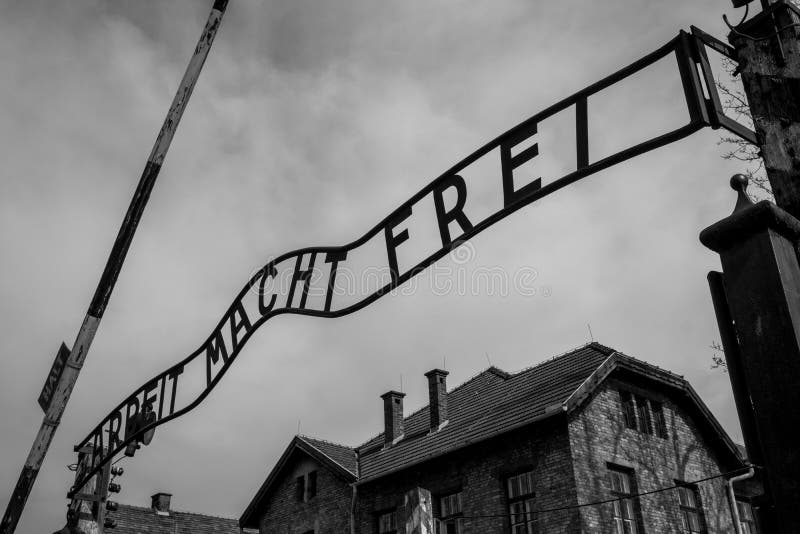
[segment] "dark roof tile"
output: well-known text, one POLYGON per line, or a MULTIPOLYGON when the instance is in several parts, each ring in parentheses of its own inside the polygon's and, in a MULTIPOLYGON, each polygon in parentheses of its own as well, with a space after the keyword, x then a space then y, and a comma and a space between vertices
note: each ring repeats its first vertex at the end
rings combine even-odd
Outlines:
MULTIPOLYGON (((107 517, 114 519, 117 523, 117 527, 113 529, 114 534, 240 534, 240 528, 237 520, 192 513, 175 511, 170 511, 168 515, 158 515, 150 508, 120 504, 117 511, 107 513, 107 517)), ((256 532, 247 530, 244 532, 256 532)))
POLYGON ((383 433, 376 436, 360 446, 361 480, 371 479, 432 457, 490 437, 536 420, 555 408, 561 409, 561 404, 615 351, 596 342, 584 346, 514 374, 509 374, 492 366, 448 393, 448 424, 437 432, 429 433, 429 406, 423 408, 405 418, 405 438, 391 447, 383 449, 383 433))
POLYGON ((357 475, 356 466, 356 459, 355 450, 350 447, 315 438, 301 435, 297 437, 310 445, 355 476, 357 475))

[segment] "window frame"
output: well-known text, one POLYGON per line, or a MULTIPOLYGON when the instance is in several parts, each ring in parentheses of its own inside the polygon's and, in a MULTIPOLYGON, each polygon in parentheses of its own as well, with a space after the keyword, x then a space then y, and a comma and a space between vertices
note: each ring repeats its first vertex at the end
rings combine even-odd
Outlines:
POLYGON ((650 403, 648 399, 640 395, 634 395, 637 416, 639 425, 639 431, 644 434, 653 435, 653 430, 652 417, 650 411, 650 403))
POLYGON ((295 498, 296 502, 305 502, 306 485, 305 482, 305 474, 296 477, 295 483, 296 485, 295 488, 295 498))
POLYGON ((652 413, 655 435, 663 439, 668 439, 669 435, 666 418, 666 413, 664 407, 664 403, 659 401, 650 400, 649 404, 652 413))
POLYGON ((538 513, 535 512, 536 498, 536 493, 534 490, 534 470, 527 470, 506 477, 505 482, 505 486, 509 518, 510 534, 518 534, 517 528, 522 526, 523 530, 522 534, 537 534, 539 530, 539 520, 538 513), (528 491, 523 493, 522 485, 518 485, 520 493, 516 495, 512 496, 512 480, 521 478, 519 477, 527 477, 527 483, 528 491), (523 504, 524 512, 515 512, 513 507, 520 504, 523 504), (525 514, 521 522, 515 522, 515 516, 525 514))
POLYGON ((463 489, 458 490, 437 496, 438 512, 438 516, 436 522, 436 530, 437 534, 448 534, 448 525, 454 525, 454 534, 462 534, 462 528, 460 519, 463 515, 463 489), (458 512, 443 514, 445 507, 443 504, 445 500, 455 497, 458 505, 458 512))
POLYGON ((616 534, 644 534, 644 530, 638 493, 638 489, 634 469, 614 464, 608 462, 607 467, 610 495, 617 500, 612 501, 612 509, 613 529, 616 534), (620 489, 615 488, 614 479, 615 474, 626 478, 620 478, 621 481, 627 481, 628 490, 624 489, 626 484, 622 483, 620 489), (626 510, 630 517, 625 517, 626 510))
POLYGON ((618 391, 621 405, 621 414, 624 426, 629 429, 638 431, 643 434, 653 435, 663 439, 669 439, 669 434, 666 422, 664 403, 621 387, 618 391))
POLYGON ((736 495, 734 505, 736 506, 739 518, 739 523, 742 534, 759 534, 758 524, 756 520, 756 517, 752 503, 750 500, 736 495), (744 508, 740 507, 740 505, 744 505, 749 512, 747 517, 745 520, 743 512, 744 508))
POLYGON ((636 411, 636 406, 633 393, 624 389, 620 389, 619 391, 621 406, 621 411, 624 425, 628 428, 634 430, 638 430, 638 424, 636 411))
POLYGON ((312 470, 306 474, 306 502, 308 502, 317 496, 318 490, 318 470, 312 470))
POLYGON ((676 480, 677 490, 676 494, 678 502, 681 523, 680 527, 682 534, 705 534, 708 532, 702 500, 699 489, 697 485, 687 483, 683 481, 676 480), (698 530, 692 530, 691 521, 688 519, 690 514, 696 514, 698 530), (694 500, 694 505, 684 503, 681 496, 685 493, 692 496, 694 500))
POLYGON ((376 512, 376 534, 396 534, 397 532, 398 517, 397 516, 398 508, 393 508, 389 509, 386 509, 376 512), (391 516, 390 527, 388 530, 382 530, 382 526, 381 521, 385 516, 391 516))
POLYGON ((295 482, 295 498, 296 502, 301 502, 305 503, 309 502, 317 496, 318 490, 318 478, 317 471, 319 470, 314 469, 296 477, 295 482))

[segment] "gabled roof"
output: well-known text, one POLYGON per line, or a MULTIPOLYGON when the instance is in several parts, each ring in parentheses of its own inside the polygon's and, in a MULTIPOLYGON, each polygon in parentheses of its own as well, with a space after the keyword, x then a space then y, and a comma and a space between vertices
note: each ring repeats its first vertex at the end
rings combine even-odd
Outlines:
POLYGON ((354 482, 357 477, 356 459, 355 450, 349 447, 323 440, 300 435, 296 435, 292 440, 240 518, 238 523, 243 527, 257 527, 257 518, 255 514, 263 501, 267 496, 272 486, 276 482, 284 467, 298 451, 311 457, 347 482, 354 482))
POLYGON ((185 512, 170 511, 168 515, 158 515, 150 508, 120 504, 117 511, 107 513, 107 516, 117 521, 117 527, 108 531, 117 534, 239 534, 241 531, 237 520, 185 512))
POLYGON ((430 433, 428 405, 408 417, 404 421, 405 437, 394 446, 384 449, 384 438, 382 432, 359 447, 361 481, 370 480, 431 458, 497 435, 563 411, 562 403, 615 351, 597 343, 592 343, 514 374, 510 374, 494 367, 489 368, 448 393, 448 424, 436 433, 430 433))
POLYGON ((740 460, 736 447, 688 382, 681 376, 621 353, 599 343, 593 342, 512 375, 493 366, 448 393, 448 424, 436 432, 430 432, 429 405, 404 419, 405 437, 392 446, 385 449, 383 432, 359 447, 359 483, 375 479, 430 459, 556 415, 571 412, 579 407, 612 372, 628 372, 677 391, 700 418, 700 425, 710 430, 709 435, 729 453, 728 458, 735 462, 740 460))

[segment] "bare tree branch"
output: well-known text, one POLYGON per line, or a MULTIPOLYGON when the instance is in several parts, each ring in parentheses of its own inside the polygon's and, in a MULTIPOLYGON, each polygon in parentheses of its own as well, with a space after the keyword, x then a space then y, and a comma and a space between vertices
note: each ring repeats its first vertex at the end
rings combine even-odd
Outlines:
MULTIPOLYGON (((738 161, 749 164, 743 172, 749 179, 756 192, 754 196, 769 199, 774 199, 759 147, 745 140, 735 136, 722 136, 717 145, 724 145, 728 150, 722 155, 722 159, 738 161)), ((754 125, 746 95, 740 83, 735 79, 736 63, 728 59, 723 59, 722 64, 724 69, 728 74, 729 79, 727 84, 717 80, 716 85, 721 97, 723 108, 727 116, 749 128, 754 130, 754 125)))

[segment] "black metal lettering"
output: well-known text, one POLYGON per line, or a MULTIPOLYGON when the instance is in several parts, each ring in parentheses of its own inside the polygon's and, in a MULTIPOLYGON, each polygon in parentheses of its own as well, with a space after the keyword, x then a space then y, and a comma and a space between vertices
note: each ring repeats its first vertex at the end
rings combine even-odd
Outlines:
POLYGON ((396 284, 400 276, 399 271, 396 249, 399 245, 409 239, 409 234, 408 229, 404 229, 398 234, 394 235, 394 228, 401 223, 410 217, 412 213, 412 208, 411 205, 397 211, 391 219, 387 223, 384 228, 385 237, 389 267, 392 284, 396 284))
POLYGON ((121 440, 119 436, 119 432, 121 428, 122 420, 122 414, 118 411, 114 411, 108 421, 108 447, 109 451, 112 451, 121 444, 121 440))
POLYGON ((458 223, 463 233, 470 231, 473 227, 472 223, 465 214, 463 210, 467 197, 467 190, 466 183, 462 176, 455 174, 447 176, 438 182, 433 192, 434 201, 439 229, 442 245, 446 247, 452 243, 449 224, 454 221, 458 223), (455 188, 457 196, 455 206, 448 211, 444 207, 444 191, 451 187, 455 188))
POLYGON ((537 133, 537 124, 533 123, 515 131, 506 138, 500 145, 504 207, 508 207, 517 201, 541 189, 541 178, 535 179, 518 190, 514 189, 514 170, 539 154, 538 143, 535 143, 515 156, 511 157, 511 148, 537 133))
POLYGON ((302 282, 303 284, 302 294, 299 305, 299 309, 304 309, 306 302, 312 274, 317 253, 315 252, 311 254, 307 270, 301 270, 302 254, 297 256, 295 267, 287 299, 286 307, 291 308, 295 290, 297 284, 302 282))
POLYGON ((325 262, 327 263, 331 263, 330 273, 326 295, 325 307, 324 311, 329 312, 331 308, 332 298, 338 266, 339 262, 345 260, 347 256, 347 250, 342 251, 331 252, 326 255, 325 262))
POLYGON ((164 402, 165 388, 167 377, 163 375, 160 379, 160 391, 159 398, 158 419, 162 419, 164 402))
POLYGON ((170 415, 174 414, 175 408, 175 404, 177 389, 178 377, 183 371, 183 367, 180 367, 170 372, 169 377, 172 381, 172 389, 170 403, 170 415))
POLYGON ((229 320, 232 344, 232 353, 234 354, 238 352, 239 346, 239 333, 242 329, 246 333, 253 327, 241 302, 242 301, 237 301, 230 314, 229 320))
POLYGON ((125 441, 129 438, 135 430, 135 423, 132 422, 140 410, 140 403, 138 397, 135 395, 129 399, 126 408, 125 435, 125 441), (133 412, 130 410, 133 406, 133 412))
POLYGON ((158 389, 158 380, 153 380, 144 387, 143 401, 142 406, 145 407, 149 405, 152 407, 153 403, 158 397, 150 394, 158 389))
POLYGON ((211 372, 212 364, 217 364, 221 356, 224 365, 228 360, 228 353, 224 338, 221 331, 218 330, 206 346, 206 355, 207 385, 210 385, 212 380, 211 372))
POLYGON ((273 294, 268 305, 264 304, 265 296, 265 286, 267 278, 270 277, 275 278, 277 275, 277 271, 273 264, 269 264, 264 270, 260 280, 258 293, 259 297, 259 311, 262 316, 266 314, 273 309, 276 301, 276 295, 273 294))

